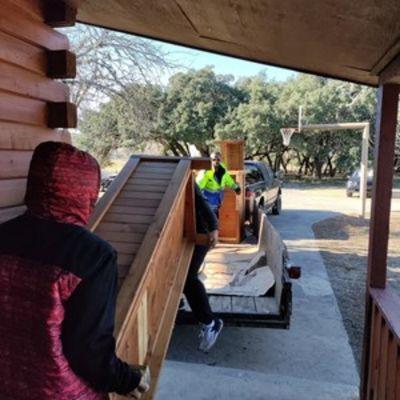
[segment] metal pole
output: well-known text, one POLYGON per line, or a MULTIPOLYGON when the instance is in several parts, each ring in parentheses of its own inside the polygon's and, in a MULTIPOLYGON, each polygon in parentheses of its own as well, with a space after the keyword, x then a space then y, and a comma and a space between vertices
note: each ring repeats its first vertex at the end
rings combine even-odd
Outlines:
POLYGON ((303 106, 300 105, 299 107, 298 120, 298 131, 300 134, 302 127, 303 110, 303 106))
POLYGON ((365 218, 366 209, 367 191, 368 167, 368 156, 369 134, 369 123, 364 126, 362 137, 362 148, 361 157, 360 180, 360 214, 362 218, 365 218))

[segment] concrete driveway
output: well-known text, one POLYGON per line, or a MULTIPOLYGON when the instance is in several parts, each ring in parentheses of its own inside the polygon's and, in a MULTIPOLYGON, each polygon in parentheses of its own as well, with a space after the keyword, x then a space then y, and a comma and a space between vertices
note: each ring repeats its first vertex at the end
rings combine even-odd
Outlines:
POLYGON ((288 247, 292 263, 303 267, 302 279, 293 283, 293 305, 292 324, 290 330, 277 330, 261 328, 225 328, 214 349, 207 356, 197 350, 198 327, 180 326, 175 328, 156 396, 157 400, 183 399, 188 400, 212 399, 309 400, 352 400, 358 398, 359 376, 337 304, 311 228, 313 223, 341 212, 357 213, 358 199, 348 199, 342 194, 340 203, 329 191, 319 193, 298 187, 285 189, 283 199, 284 209, 283 214, 270 219, 281 234, 288 247))

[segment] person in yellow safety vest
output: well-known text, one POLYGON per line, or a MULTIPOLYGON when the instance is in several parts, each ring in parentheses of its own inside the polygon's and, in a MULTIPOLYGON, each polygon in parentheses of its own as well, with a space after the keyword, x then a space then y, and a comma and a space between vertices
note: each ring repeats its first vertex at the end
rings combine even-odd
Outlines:
POLYGON ((218 216, 219 209, 222 203, 224 190, 226 188, 230 188, 236 192, 236 194, 241 194, 241 188, 233 179, 229 174, 227 169, 222 160, 221 152, 212 152, 211 157, 212 169, 200 173, 196 180, 205 198, 216 215, 218 216))

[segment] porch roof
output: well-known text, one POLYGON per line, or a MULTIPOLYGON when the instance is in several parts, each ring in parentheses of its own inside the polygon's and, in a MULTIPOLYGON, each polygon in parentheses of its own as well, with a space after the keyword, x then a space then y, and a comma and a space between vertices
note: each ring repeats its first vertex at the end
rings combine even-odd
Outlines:
POLYGON ((400 83, 400 8, 398 0, 387 0, 380 2, 373 0, 321 0, 317 1, 301 0, 281 1, 275 0, 91 0, 66 0, 78 7, 78 21, 209 51, 325 76, 377 86, 380 74, 392 82, 400 83))

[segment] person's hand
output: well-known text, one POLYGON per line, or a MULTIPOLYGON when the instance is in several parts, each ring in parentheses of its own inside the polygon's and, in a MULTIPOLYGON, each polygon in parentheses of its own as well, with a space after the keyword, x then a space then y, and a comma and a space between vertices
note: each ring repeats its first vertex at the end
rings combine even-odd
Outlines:
POLYGON ((126 395, 126 397, 134 399, 141 399, 142 395, 150 390, 150 371, 149 367, 135 366, 130 366, 133 368, 139 370, 142 376, 138 386, 132 391, 126 395))
POLYGON ((235 193, 238 195, 242 194, 241 193, 241 189, 242 188, 238 187, 235 189, 235 193))
POLYGON ((142 395, 150 390, 150 386, 146 381, 146 380, 145 376, 142 376, 141 380, 137 388, 136 388, 126 396, 129 398, 136 399, 141 399, 142 395))
POLYGON ((210 247, 215 247, 215 246, 218 242, 218 230, 215 230, 209 233, 209 243, 210 247))

